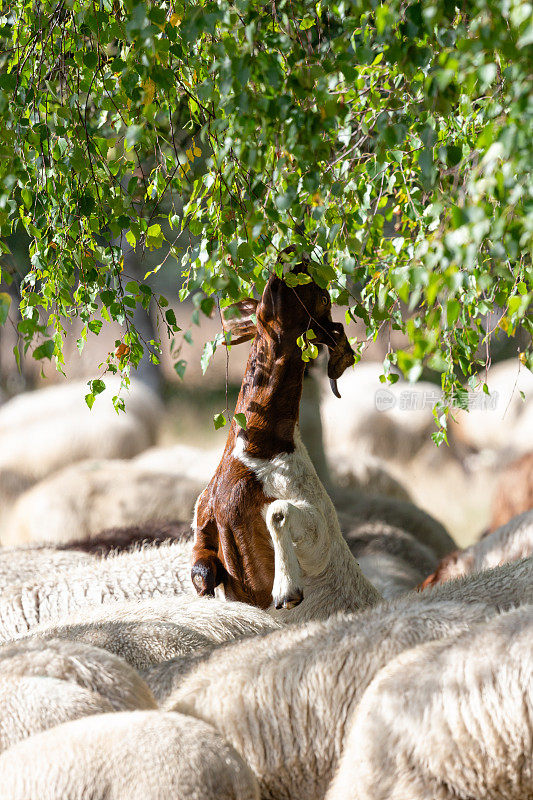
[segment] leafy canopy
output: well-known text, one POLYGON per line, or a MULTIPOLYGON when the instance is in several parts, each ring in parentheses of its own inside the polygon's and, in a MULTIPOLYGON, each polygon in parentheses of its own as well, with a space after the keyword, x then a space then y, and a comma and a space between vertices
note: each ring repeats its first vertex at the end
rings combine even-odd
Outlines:
MULTIPOLYGON (((157 303, 170 337, 180 334, 167 300, 156 293, 149 273, 142 284, 122 273, 122 246, 163 250, 159 265, 180 264, 180 300, 192 295, 197 309, 205 313, 261 290, 282 249, 291 244, 313 256, 312 278, 329 288, 335 301, 348 306, 347 319, 363 319, 370 340, 385 326, 406 332, 410 346, 386 356, 385 373, 396 363, 411 380, 417 378, 425 364, 441 373, 447 399, 452 399, 461 372, 466 376, 486 360, 485 344, 497 328, 509 336, 521 323, 531 333, 533 214, 533 12, 530 0, 467 0, 459 6, 450 0, 310 2, 306 0, 194 0, 190 3, 125 0, 13 1, 0 16, 0 228, 3 239, 22 230, 30 237, 31 268, 22 284, 20 336, 37 358, 55 358, 60 366, 65 319, 79 316, 84 323, 80 347, 89 332, 98 334, 103 321, 116 320, 125 326, 124 338, 108 359, 108 368, 125 372, 140 361, 145 345, 131 321, 135 305, 157 303)), ((10 296, 0 293, 0 323, 5 319, 10 296)), ((222 339, 206 345, 204 364, 222 339)), ((531 349, 519 356, 531 368, 531 349)), ((4 277, 9 279, 9 259, 4 258, 4 277)), ((175 367, 181 376, 186 366, 181 359, 175 367)))

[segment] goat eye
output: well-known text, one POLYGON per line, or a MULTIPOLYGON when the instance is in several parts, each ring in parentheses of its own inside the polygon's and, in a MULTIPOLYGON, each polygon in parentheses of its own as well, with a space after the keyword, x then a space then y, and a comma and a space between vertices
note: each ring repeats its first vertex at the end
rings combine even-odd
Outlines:
POLYGON ((322 305, 327 306, 329 302, 329 299, 326 295, 322 296, 321 301, 322 305))

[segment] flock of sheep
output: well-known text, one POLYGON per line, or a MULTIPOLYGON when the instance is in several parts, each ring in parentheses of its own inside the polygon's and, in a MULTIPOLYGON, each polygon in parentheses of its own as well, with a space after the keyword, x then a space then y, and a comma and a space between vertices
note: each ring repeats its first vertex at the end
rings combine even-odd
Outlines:
MULTIPOLYGON (((316 402, 302 407, 302 432, 339 519, 298 545, 296 565, 281 538, 274 545, 276 574, 273 595, 282 576, 299 572, 304 598, 295 608, 267 609, 197 596, 190 578, 192 541, 189 527, 195 500, 217 465, 218 455, 181 446, 154 448, 161 405, 149 388, 135 384, 122 417, 99 402, 90 414, 83 407, 83 385, 45 389, 13 399, 0 408, 0 800, 337 800, 526 800, 533 797, 533 509, 527 511, 528 488, 507 504, 517 513, 469 548, 459 551, 442 525, 410 502, 406 493, 375 460, 366 480, 353 468, 351 486, 341 486, 325 460, 316 402)), ((333 445, 325 414, 325 442, 333 445)), ((345 411, 343 446, 349 444, 345 411)), ((309 384, 305 391, 312 397, 317 385, 309 384)))

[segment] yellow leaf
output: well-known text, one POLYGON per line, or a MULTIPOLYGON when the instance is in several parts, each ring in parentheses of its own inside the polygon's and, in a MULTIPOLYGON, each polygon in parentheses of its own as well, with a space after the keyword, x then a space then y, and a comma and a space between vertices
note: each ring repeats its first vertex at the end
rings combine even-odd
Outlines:
POLYGON ((321 194, 317 192, 316 194, 311 197, 310 201, 311 205, 316 206, 321 205, 322 203, 322 199, 320 195, 321 194))
POLYGON ((127 103, 126 103, 128 110, 131 109, 131 99, 127 99, 127 103))
POLYGON ((155 82, 149 78, 144 82, 143 86, 145 93, 145 97, 144 108, 145 108, 152 103, 155 93, 155 82))
POLYGON ((499 320, 498 327, 499 327, 505 332, 507 332, 509 327, 509 322, 508 317, 504 316, 499 320))
POLYGON ((178 14, 174 13, 170 17, 169 21, 171 25, 175 27, 179 26, 181 22, 181 18, 178 14))
POLYGON ((520 352, 519 356, 519 360, 521 364, 525 366, 526 364, 526 356, 525 352, 520 352))
POLYGON ((200 148, 197 146, 195 146, 193 151, 195 156, 197 157, 201 156, 202 152, 200 148))
POLYGON ((117 348, 115 352, 116 357, 120 359, 126 356, 130 353, 130 348, 122 342, 117 348))
POLYGON ((186 155, 188 160, 192 162, 193 160, 194 162, 194 156, 191 148, 190 148, 186 150, 186 155))

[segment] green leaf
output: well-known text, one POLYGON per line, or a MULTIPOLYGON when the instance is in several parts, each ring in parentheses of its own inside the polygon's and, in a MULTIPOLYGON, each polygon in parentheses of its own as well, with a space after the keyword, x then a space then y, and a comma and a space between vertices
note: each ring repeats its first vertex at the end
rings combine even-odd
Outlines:
POLYGON ((238 426, 244 430, 246 430, 247 424, 246 417, 244 413, 238 413, 234 415, 234 418, 238 426))
POLYGON ((37 360, 46 359, 50 360, 54 354, 55 344, 53 340, 47 340, 37 347, 35 349, 33 352, 33 358, 37 360))
POLYGON ((24 204, 27 209, 31 209, 33 202, 33 197, 32 192, 28 189, 24 188, 21 190, 21 194, 24 204))
POLYGON ((175 328, 177 328, 177 322, 174 310, 170 308, 165 311, 165 316, 167 323, 171 326, 175 328))
POLYGON ((225 415, 222 413, 218 413, 220 414, 215 414, 213 420, 215 429, 217 430, 225 426, 227 422, 225 415))
POLYGON ((451 299, 447 303, 447 323, 449 328, 453 327, 459 316, 461 308, 461 304, 456 300, 451 299))
POLYGON ((105 384, 103 380, 99 379, 95 379, 89 382, 89 387, 91 390, 91 392, 95 397, 105 391, 105 384))
POLYGON ((113 406, 115 410, 118 414, 126 411, 125 406, 125 399, 115 394, 112 399, 113 406))
POLYGON ((89 195, 85 194, 80 196, 77 204, 80 212, 86 216, 90 215, 94 209, 96 205, 94 198, 89 195))
POLYGON ((183 379, 185 374, 187 363, 185 360, 180 360, 174 364, 174 369, 177 374, 180 378, 181 379, 183 379))
POLYGON ((4 325, 8 317, 10 305, 11 305, 11 297, 8 293, 0 292, 0 325, 4 325))
POLYGON ((298 273, 288 272, 284 277, 284 281, 289 287, 294 288, 295 286, 308 284, 312 280, 310 276, 304 273, 298 273))
MULTIPOLYGON (((500 325, 488 345, 492 355, 522 326, 520 363, 533 366, 531 303, 533 107, 530 101, 532 28, 530 0, 517 0, 503 5, 477 0, 458 10, 453 3, 316 3, 264 5, 243 0, 228 4, 82 3, 67 0, 54 17, 35 15, 35 4, 9 3, 0 26, 0 165, 0 254, 3 283, 22 282, 18 329, 21 351, 52 354, 61 370, 67 320, 80 319, 79 343, 117 323, 126 329, 120 340, 129 353, 101 363, 111 374, 139 363, 145 349, 133 311, 139 302, 146 310, 166 279, 180 300, 194 300, 182 309, 194 325, 217 308, 261 293, 273 273, 297 289, 313 279, 339 305, 351 303, 348 317, 364 327, 356 349, 388 330, 392 334, 389 360, 413 380, 425 369, 435 369, 446 398, 462 390, 458 378, 478 370, 487 315, 500 325), (151 287, 136 288, 128 248, 134 250, 151 287), (289 272, 304 251, 310 256, 309 276, 289 272), (13 257, 5 258, 7 237, 17 245, 13 257), (113 243, 125 236, 125 260, 113 243), (154 259, 145 252, 162 249, 154 259)), ((148 338, 152 361, 158 358, 159 337, 178 330, 171 313, 148 338)), ((316 354, 316 339, 301 338, 302 358, 309 363, 316 354)), ((217 346, 215 339, 201 355, 204 371, 217 346)), ((447 406, 434 417, 443 441, 447 406)), ((0 320, 7 317, 6 300, 0 303, 0 320)))
POLYGON ((127 130, 125 138, 128 150, 131 150, 139 141, 141 137, 143 129, 142 125, 130 125, 127 130))
POLYGON ((524 304, 524 296, 514 296, 508 298, 508 308, 511 315, 519 312, 524 304))
POLYGON ((102 321, 98 320, 90 320, 88 324, 88 329, 97 336, 99 334, 103 324, 102 321))
POLYGON ((295 190, 289 191, 289 190, 282 194, 278 194, 274 199, 275 204, 279 210, 284 211, 290 208, 294 202, 295 196, 295 190))
POLYGON ((350 256, 343 258, 342 265, 342 269, 344 273, 349 274, 353 274, 355 269, 356 263, 354 258, 350 256))
POLYGON ((454 167, 459 164, 462 158, 462 148, 458 146, 452 145, 447 145, 447 162, 450 167, 454 167))
POLYGON ((18 345, 13 346, 13 352, 15 359, 17 367, 19 373, 21 373, 21 366, 20 351, 18 345))
POLYGON ((90 69, 94 69, 96 67, 98 60, 97 54, 93 51, 88 51, 83 57, 83 61, 84 65, 90 69))
POLYGON ((210 361, 216 350, 219 344, 221 344, 224 340, 224 333, 218 333, 214 340, 205 343, 200 361, 203 375, 205 373, 209 365, 210 361))

